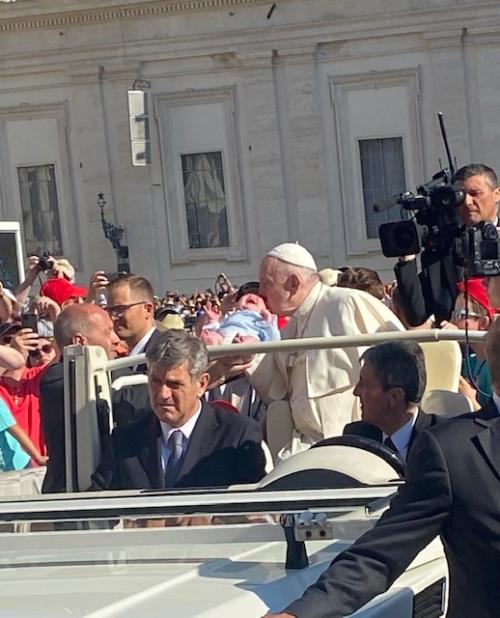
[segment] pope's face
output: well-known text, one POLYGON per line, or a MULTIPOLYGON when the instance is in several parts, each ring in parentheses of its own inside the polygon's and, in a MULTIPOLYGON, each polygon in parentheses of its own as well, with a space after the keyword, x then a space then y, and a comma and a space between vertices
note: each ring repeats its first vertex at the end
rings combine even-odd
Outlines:
POLYGON ((295 299, 289 284, 289 278, 278 267, 278 260, 270 257, 266 257, 261 264, 259 275, 259 294, 264 300, 265 304, 270 312, 282 316, 292 315, 300 305, 295 299))

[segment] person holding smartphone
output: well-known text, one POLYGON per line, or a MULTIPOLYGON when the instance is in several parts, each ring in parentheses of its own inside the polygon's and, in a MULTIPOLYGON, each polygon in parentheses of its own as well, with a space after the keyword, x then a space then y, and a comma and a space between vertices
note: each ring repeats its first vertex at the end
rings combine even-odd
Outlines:
MULTIPOLYGON (((39 388, 40 382, 47 365, 30 367, 25 364, 17 369, 5 370, 0 379, 0 396, 10 410, 16 422, 37 448, 41 455, 46 455, 45 441, 41 430, 40 413, 39 388)), ((1 341, 21 353, 27 363, 30 354, 39 349, 39 335, 30 329, 22 328, 15 333, 15 327, 4 335, 1 341)))

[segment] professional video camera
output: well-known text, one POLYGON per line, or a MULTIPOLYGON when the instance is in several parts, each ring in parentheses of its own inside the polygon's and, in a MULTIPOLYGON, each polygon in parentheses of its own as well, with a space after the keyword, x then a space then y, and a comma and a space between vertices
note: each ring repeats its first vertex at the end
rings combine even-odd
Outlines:
POLYGON ((433 176, 431 181, 417 187, 417 193, 405 192, 390 203, 374 205, 374 211, 379 212, 398 203, 402 209, 414 213, 412 219, 383 224, 379 228, 379 234, 383 255, 387 257, 396 257, 420 253, 421 250, 444 257, 451 253, 456 264, 467 268, 467 276, 500 276, 500 242, 497 229, 492 223, 484 222, 470 228, 465 228, 459 219, 458 208, 464 201, 466 194, 460 187, 454 184, 454 170, 447 139, 442 114, 438 114, 439 121, 449 161, 449 169, 444 169, 433 176))

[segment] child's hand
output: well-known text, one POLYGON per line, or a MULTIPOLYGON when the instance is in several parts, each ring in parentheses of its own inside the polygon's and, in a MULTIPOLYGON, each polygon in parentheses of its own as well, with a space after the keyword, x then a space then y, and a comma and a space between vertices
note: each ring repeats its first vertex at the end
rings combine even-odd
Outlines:
POLYGON ((260 311, 260 314, 262 318, 266 323, 271 324, 273 319, 273 315, 268 309, 264 309, 260 311))
POLYGON ((39 454, 41 455, 34 457, 33 456, 34 461, 40 466, 45 466, 47 463, 50 457, 39 454))
POLYGON ((218 345, 222 344, 223 340, 223 336, 220 332, 208 329, 202 329, 199 335, 199 339, 206 345, 218 345))
POLYGON ((444 320, 439 325, 441 329, 458 330, 458 325, 457 327, 454 323, 444 320))

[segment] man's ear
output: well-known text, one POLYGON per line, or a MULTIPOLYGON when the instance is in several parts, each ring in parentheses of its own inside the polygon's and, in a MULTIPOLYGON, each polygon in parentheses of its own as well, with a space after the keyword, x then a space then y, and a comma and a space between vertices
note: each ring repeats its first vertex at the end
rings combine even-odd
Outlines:
POLYGON ((198 387, 198 397, 202 397, 206 391, 209 383, 210 377, 209 373, 203 373, 198 379, 197 377, 198 387))
POLYGON ((406 402, 406 397, 404 392, 402 388, 398 387, 393 387, 387 393, 389 401, 391 407, 399 407, 406 402))
POLYGON ((87 338, 83 335, 79 333, 73 335, 72 340, 72 344, 77 345, 86 345, 87 341, 87 338))
POLYGON ((297 292, 301 284, 300 278, 294 273, 290 273, 287 278, 284 286, 286 291, 293 295, 297 292))
POLYGON ((490 326, 492 321, 490 317, 486 315, 485 316, 481 316, 481 318, 479 318, 478 325, 478 330, 484 331, 488 330, 490 326))

